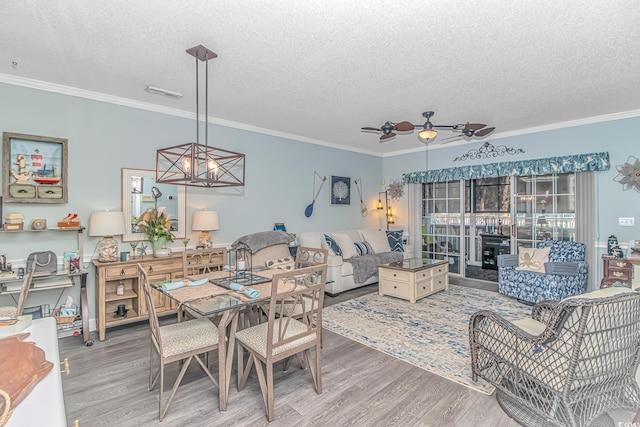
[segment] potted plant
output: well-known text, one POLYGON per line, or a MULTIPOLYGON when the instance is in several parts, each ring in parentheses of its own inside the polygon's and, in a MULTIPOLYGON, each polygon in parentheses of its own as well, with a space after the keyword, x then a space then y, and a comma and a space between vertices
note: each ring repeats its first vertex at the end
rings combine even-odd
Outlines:
POLYGON ((140 231, 146 234, 153 250, 154 256, 159 257, 171 256, 171 250, 165 247, 165 243, 174 241, 174 237, 170 230, 170 216, 165 213, 162 207, 157 209, 149 209, 142 214, 137 220, 137 225, 140 231))

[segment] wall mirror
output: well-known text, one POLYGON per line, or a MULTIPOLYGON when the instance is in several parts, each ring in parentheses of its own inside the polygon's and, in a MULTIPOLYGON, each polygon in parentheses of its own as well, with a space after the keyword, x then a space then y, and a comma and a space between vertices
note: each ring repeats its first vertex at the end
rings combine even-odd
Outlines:
POLYGON ((122 168, 121 179, 122 191, 122 209, 125 219, 125 233, 121 239, 126 242, 147 240, 147 236, 139 231, 136 219, 148 209, 165 208, 165 212, 171 215, 171 231, 175 238, 184 238, 186 234, 186 188, 182 186, 155 183, 155 171, 150 170, 122 168))

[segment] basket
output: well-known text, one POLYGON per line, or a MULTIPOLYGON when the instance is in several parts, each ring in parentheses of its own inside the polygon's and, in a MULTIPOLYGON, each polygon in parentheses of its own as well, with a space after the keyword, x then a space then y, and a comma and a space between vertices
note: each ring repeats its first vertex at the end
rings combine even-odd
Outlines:
POLYGON ((62 324, 71 323, 78 317, 77 315, 67 316, 60 316, 59 312, 61 311, 59 309, 55 309, 54 312, 54 318, 56 319, 56 323, 58 324, 62 324))

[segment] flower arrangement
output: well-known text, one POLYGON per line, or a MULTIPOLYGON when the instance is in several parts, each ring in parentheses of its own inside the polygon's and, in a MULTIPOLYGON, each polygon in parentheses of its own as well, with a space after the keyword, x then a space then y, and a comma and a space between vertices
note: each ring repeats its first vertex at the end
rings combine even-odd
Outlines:
POLYGON ((159 209, 150 209, 144 212, 137 220, 137 225, 141 232, 145 233, 148 237, 148 240, 153 244, 160 242, 172 242, 174 238, 173 234, 170 231, 170 224, 169 220, 171 215, 167 215, 164 211, 164 207, 159 209))

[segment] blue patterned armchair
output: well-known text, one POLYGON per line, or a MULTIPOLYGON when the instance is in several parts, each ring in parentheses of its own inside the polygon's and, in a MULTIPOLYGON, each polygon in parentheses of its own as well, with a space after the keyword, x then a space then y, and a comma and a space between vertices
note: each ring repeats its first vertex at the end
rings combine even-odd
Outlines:
POLYGON ((545 300, 561 300, 567 297, 584 293, 587 289, 588 273, 588 265, 585 261, 586 246, 582 243, 552 240, 546 240, 539 243, 538 248, 550 247, 549 262, 544 264, 545 273, 517 270, 518 260, 518 254, 498 255, 498 277, 499 293, 533 303, 545 300))

